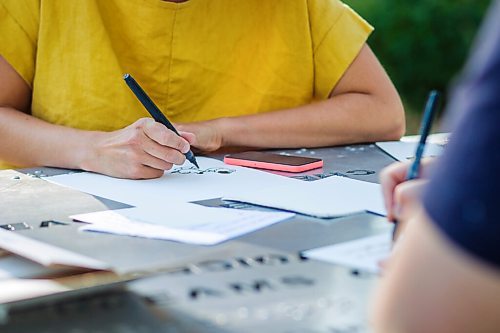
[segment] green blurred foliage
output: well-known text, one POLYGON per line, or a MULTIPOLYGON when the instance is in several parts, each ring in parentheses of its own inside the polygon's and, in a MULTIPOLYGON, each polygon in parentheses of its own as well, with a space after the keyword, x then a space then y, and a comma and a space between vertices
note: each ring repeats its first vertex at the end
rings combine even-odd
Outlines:
POLYGON ((436 89, 442 92, 446 92, 450 82, 460 70, 469 52, 469 48, 490 1, 486 0, 422 0, 418 1, 360 0, 343 0, 375 27, 375 32, 370 38, 369 43, 397 87, 408 111, 422 109, 429 90, 436 89))

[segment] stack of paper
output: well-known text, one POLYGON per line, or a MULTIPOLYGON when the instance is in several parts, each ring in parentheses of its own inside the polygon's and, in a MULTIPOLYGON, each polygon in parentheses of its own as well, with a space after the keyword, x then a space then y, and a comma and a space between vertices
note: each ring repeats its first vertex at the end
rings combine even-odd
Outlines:
POLYGON ((210 207, 187 203, 170 203, 166 202, 161 208, 145 206, 111 211, 107 211, 71 216, 73 219, 91 224, 81 228, 81 230, 105 232, 126 235, 169 240, 206 245, 212 245, 273 224, 291 218, 295 214, 280 212, 268 212, 210 207))
POLYGON ((2 291, 0 294, 0 304, 8 303, 48 295, 64 292, 70 290, 68 287, 60 284, 53 280, 39 279, 6 279, 4 280, 0 280, 0 287, 2 291))
MULTIPOLYGON (((130 281, 135 278, 128 276, 120 276, 108 271, 94 271, 85 273, 56 277, 51 279, 17 279, 13 278, 0 280, 0 289, 3 291, 0 294, 0 305, 4 305, 18 301, 27 300, 38 302, 44 300, 38 297, 51 295, 52 300, 55 294, 62 298, 72 295, 87 295, 107 289, 111 290, 117 287, 122 287, 124 283, 130 281)), ((0 310, 0 320, 3 313, 0 310)))
POLYGON ((109 265, 97 260, 42 242, 38 241, 15 232, 5 230, 0 227, 0 248, 28 259, 47 267, 67 266, 72 267, 99 270, 106 270, 110 268, 109 265))
MULTIPOLYGON (((0 305, 18 301, 37 298, 42 296, 63 293, 74 289, 77 290, 97 285, 120 281, 120 277, 109 271, 110 266, 102 262, 55 246, 32 239, 16 232, 8 231, 0 228, 0 248, 6 250, 11 255, 4 255, 0 261, 0 305), (58 276, 52 279, 41 279, 40 276, 51 277, 58 276), (95 277, 105 276, 107 280, 99 280, 95 277), (94 272, 88 273, 89 270, 94 272)), ((0 320, 2 314, 0 310, 0 320)))

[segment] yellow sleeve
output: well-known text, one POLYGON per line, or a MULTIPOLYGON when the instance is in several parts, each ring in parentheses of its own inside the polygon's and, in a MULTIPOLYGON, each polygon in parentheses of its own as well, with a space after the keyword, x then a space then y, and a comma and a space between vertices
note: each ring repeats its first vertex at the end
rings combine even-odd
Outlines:
POLYGON ((40 0, 0 0, 0 54, 20 75, 28 84, 32 88, 35 69, 35 64, 39 22, 40 0))
POLYGON ((312 44, 314 60, 314 97, 317 99, 326 99, 347 69, 356 57, 374 28, 349 7, 338 0, 308 0, 312 44))

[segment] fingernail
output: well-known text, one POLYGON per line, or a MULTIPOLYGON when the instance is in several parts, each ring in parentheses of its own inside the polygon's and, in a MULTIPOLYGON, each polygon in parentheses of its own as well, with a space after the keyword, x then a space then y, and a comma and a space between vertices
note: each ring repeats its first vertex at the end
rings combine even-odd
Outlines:
POLYGON ((151 129, 153 125, 157 122, 153 121, 155 120, 151 118, 149 119, 148 120, 144 122, 144 128, 146 128, 151 129))

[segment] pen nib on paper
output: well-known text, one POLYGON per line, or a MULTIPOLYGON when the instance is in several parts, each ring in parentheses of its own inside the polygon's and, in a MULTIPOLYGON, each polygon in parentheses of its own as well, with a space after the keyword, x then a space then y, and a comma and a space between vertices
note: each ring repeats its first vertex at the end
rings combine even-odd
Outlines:
POLYGON ((194 155, 191 151, 188 151, 186 154, 186 158, 195 166, 199 169, 199 166, 194 155))

